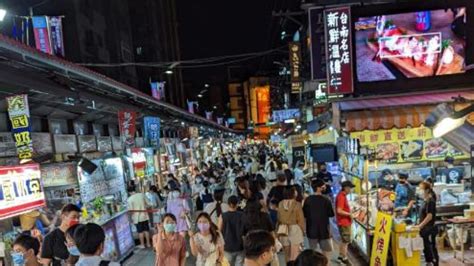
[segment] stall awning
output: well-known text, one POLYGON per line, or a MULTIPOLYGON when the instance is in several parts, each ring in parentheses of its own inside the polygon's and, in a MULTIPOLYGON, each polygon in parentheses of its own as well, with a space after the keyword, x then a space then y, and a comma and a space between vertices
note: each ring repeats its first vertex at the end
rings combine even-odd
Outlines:
POLYGON ((469 101, 474 101, 474 89, 472 88, 462 90, 439 92, 425 92, 421 94, 410 94, 396 95, 378 96, 345 100, 338 102, 339 107, 342 112, 378 108, 397 107, 402 106, 425 105, 432 105, 445 102, 452 102, 454 98, 461 96, 469 101))

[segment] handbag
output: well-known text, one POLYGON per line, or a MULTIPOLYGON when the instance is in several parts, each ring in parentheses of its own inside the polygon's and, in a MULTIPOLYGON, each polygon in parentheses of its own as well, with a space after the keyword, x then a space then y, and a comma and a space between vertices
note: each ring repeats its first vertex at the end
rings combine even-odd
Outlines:
POLYGON ((277 235, 280 236, 288 236, 289 230, 289 226, 286 224, 279 224, 277 230, 277 235))

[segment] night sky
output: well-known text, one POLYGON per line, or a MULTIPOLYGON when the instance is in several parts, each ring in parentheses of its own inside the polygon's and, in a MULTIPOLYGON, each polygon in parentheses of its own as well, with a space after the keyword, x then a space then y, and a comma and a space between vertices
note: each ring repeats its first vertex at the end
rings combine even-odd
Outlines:
MULTIPOLYGON (((197 1, 177 0, 180 41, 183 59, 192 59, 263 51, 280 46, 280 33, 279 18, 272 18, 272 10, 286 9, 288 3, 298 1, 277 0, 273 1, 267 0, 209 0, 197 1)), ((200 83, 223 83, 227 81, 227 66, 210 68, 188 70, 184 71, 184 81, 196 86, 200 83)), ((262 58, 239 64, 246 69, 248 74, 253 75, 268 69, 268 59, 262 62, 262 58)))

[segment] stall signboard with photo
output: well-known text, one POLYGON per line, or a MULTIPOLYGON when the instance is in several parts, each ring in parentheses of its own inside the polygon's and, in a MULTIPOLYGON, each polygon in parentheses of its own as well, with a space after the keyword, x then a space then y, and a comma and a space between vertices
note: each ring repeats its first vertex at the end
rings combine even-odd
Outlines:
POLYGON ((4 132, 0 133, 0 157, 12 157, 17 155, 17 153, 15 141, 11 132, 4 132))
POLYGON ((100 152, 105 152, 112 151, 112 140, 110 136, 98 136, 97 139, 97 150, 100 152))
POLYGON ((464 154, 442 139, 440 138, 433 138, 431 129, 422 126, 415 128, 409 128, 372 131, 368 130, 350 133, 351 138, 356 138, 360 140, 360 145, 375 150, 376 156, 378 160, 390 163, 412 162, 430 160, 442 160, 448 155, 458 159, 468 158, 468 155, 464 154))
POLYGON ((43 189, 41 183, 41 176, 39 164, 27 164, 19 166, 0 167, 0 220, 8 218, 29 211, 45 206, 45 198, 43 189))
POLYGON ((53 146, 51 134, 49 133, 32 132, 31 135, 32 137, 33 153, 37 155, 42 155, 49 154, 53 153, 53 146))
POLYGON ((78 136, 77 136, 79 147, 79 152, 82 153, 89 152, 93 152, 97 151, 97 146, 96 137, 93 135, 80 135, 78 136))
POLYGON ((139 178, 141 178, 145 177, 146 171, 146 159, 145 154, 142 149, 143 148, 132 148, 131 151, 133 164, 135 176, 139 178))
POLYGON ((151 148, 144 148, 142 149, 145 156, 146 164, 145 176, 152 176, 155 172, 154 154, 154 150, 151 148))
POLYGON ((78 179, 77 181, 77 176, 76 163, 70 162, 66 162, 68 163, 46 164, 41 166, 41 176, 43 187, 68 186, 73 185, 77 185, 78 179))
POLYGON ((385 213, 381 211, 378 211, 376 221, 372 246, 372 249, 370 262, 370 266, 376 266, 387 265, 387 258, 391 232, 392 228, 392 219, 393 221, 392 215, 385 213))

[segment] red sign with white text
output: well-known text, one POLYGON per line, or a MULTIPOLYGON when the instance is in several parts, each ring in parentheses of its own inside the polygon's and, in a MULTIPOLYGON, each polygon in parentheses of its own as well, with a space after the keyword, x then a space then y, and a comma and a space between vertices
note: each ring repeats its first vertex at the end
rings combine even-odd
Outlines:
POLYGON ((350 7, 341 7, 339 8, 328 9, 324 11, 325 16, 326 42, 327 66, 328 83, 327 86, 329 94, 346 94, 353 93, 352 53, 351 26, 351 16, 350 7))
POLYGON ((41 177, 39 164, 26 164, 20 166, 0 167, 0 220, 15 216, 25 212, 37 209, 45 205, 45 198, 41 182, 41 177))
POLYGON ((136 112, 132 111, 119 111, 118 114, 119 126, 120 134, 124 140, 125 145, 127 146, 131 146, 134 144, 134 140, 136 129, 136 112))

